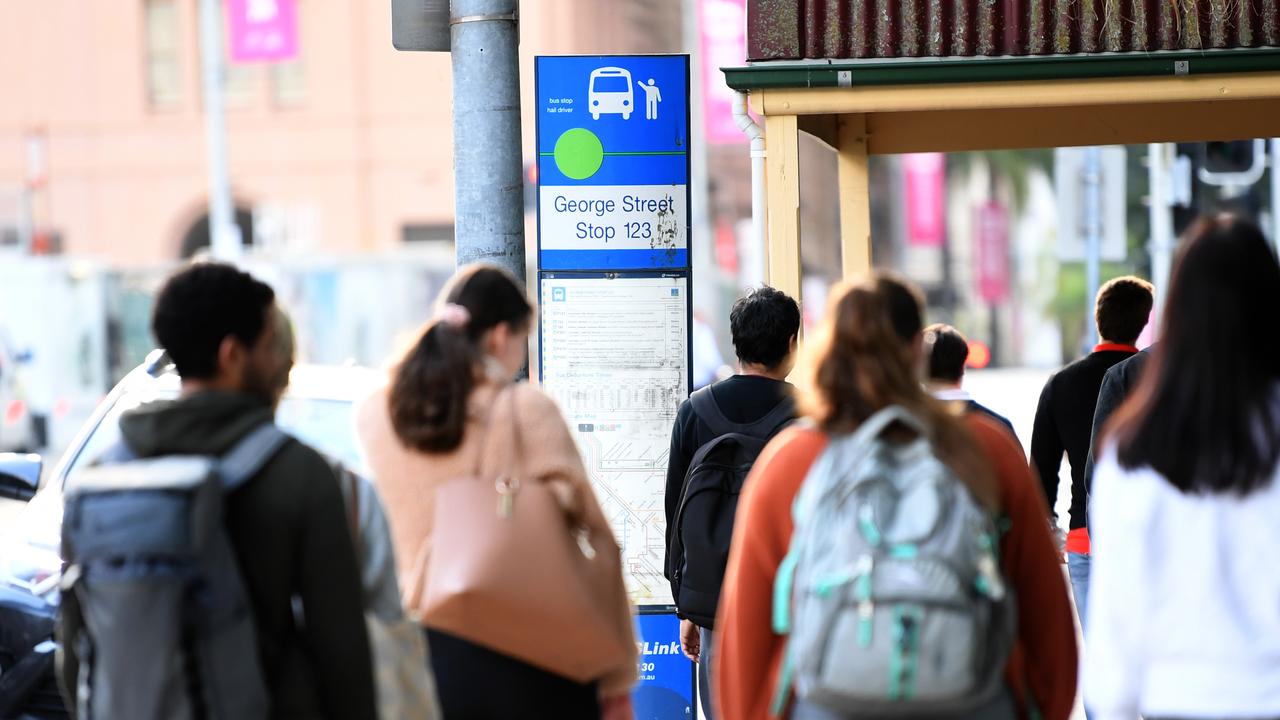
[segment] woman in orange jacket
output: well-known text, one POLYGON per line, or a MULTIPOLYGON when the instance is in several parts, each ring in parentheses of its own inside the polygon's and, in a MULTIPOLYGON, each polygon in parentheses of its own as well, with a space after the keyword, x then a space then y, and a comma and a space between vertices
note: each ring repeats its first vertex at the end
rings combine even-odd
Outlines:
POLYGON ((810 468, 832 437, 851 432, 878 410, 900 404, 927 423, 934 451, 966 484, 978 502, 1007 519, 1010 526, 1000 541, 1001 565, 1017 599, 1017 635, 1005 672, 1005 684, 1022 716, 1064 720, 1071 714, 1076 689, 1077 653, 1074 625, 1061 568, 1044 520, 1046 512, 1040 490, 1015 441, 996 423, 976 413, 961 418, 927 395, 919 380, 923 321, 919 293, 901 281, 881 275, 864 284, 836 290, 822 332, 811 343, 804 413, 811 422, 779 434, 757 461, 739 502, 733 540, 716 626, 719 639, 714 696, 721 716, 738 720, 769 719, 787 639, 773 632, 771 620, 774 579, 791 543, 793 502, 810 468))

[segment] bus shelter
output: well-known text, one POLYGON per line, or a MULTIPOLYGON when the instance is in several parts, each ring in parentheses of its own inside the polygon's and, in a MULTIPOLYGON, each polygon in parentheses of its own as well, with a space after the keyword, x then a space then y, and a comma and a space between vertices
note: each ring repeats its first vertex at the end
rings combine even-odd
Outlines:
MULTIPOLYGON (((766 223, 766 275, 769 283, 799 298, 801 263, 799 132, 808 132, 837 150, 842 268, 846 279, 871 269, 868 155, 1241 139, 1280 136, 1280 47, 1226 47, 1222 48, 1007 56, 817 58, 760 62, 724 70, 729 87, 748 94, 751 109, 763 119, 765 139, 766 223)), ((751 43, 774 27, 763 27, 758 16, 750 23, 751 43)), ((753 0, 752 12, 778 3, 753 0)))

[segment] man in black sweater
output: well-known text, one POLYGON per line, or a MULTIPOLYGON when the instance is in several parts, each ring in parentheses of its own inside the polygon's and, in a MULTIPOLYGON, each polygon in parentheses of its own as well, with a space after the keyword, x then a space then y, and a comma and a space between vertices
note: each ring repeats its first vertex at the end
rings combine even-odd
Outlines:
MULTIPOLYGON (((372 664, 366 629, 360 576, 341 490, 329 462, 307 445, 290 439, 252 479, 226 496, 225 524, 253 610, 258 652, 274 719, 367 719, 376 717, 372 664), (295 615, 295 601, 303 613, 295 615)), ((271 288, 231 266, 210 263, 194 265, 171 278, 157 297, 152 330, 173 361, 183 384, 179 399, 152 402, 125 413, 119 422, 122 436, 132 453, 142 458, 189 454, 219 456, 273 417, 275 405, 293 363, 292 342, 271 288)), ((60 617, 59 638, 75 637, 84 623, 69 594, 60 617)), ((76 687, 77 658, 67 653, 61 671, 66 696, 76 687)), ((174 662, 175 658, 153 658, 156 663, 174 662)))
POLYGON ((1069 528, 1065 546, 1073 591, 1079 615, 1083 623, 1088 591, 1089 551, 1084 473, 1091 440, 1093 418, 1103 378, 1108 369, 1138 352, 1134 344, 1148 321, 1153 303, 1152 286, 1147 282, 1131 275, 1114 279, 1104 285, 1097 295, 1095 318, 1101 342, 1091 354, 1068 365, 1050 378, 1041 394, 1034 423, 1031 447, 1032 465, 1039 475, 1051 514, 1057 501, 1060 467, 1064 450, 1071 468, 1072 492, 1069 528))
MULTIPOLYGON (((739 373, 699 391, 709 392, 724 422, 746 425, 762 421, 785 402, 794 418, 793 387, 784 380, 793 369, 801 318, 797 302, 783 292, 763 286, 737 301, 730 312, 731 335, 739 363, 739 373)), ((673 430, 665 496, 667 527, 667 547, 671 548, 675 517, 692 460, 699 448, 717 437, 709 424, 695 412, 693 401, 687 400, 680 405, 673 430)), ((681 642, 686 654, 699 663, 699 680, 703 717, 712 718, 709 670, 711 664, 712 634, 710 628, 701 628, 684 618, 681 622, 681 642)))

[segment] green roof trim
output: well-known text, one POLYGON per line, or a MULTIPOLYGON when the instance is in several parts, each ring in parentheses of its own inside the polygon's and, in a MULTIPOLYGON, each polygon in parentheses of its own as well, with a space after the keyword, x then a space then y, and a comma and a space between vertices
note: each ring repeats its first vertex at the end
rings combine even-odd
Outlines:
POLYGON ((1225 49, 1025 56, 839 60, 775 61, 755 63, 747 66, 722 68, 729 88, 739 91, 782 89, 1020 81, 1040 81, 1124 77, 1221 74, 1280 71, 1280 47, 1225 49))

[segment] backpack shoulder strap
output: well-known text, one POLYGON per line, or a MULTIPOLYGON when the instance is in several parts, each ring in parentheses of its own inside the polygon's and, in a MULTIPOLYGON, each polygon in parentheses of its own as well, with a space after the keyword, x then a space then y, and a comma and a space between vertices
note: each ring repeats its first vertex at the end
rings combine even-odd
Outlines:
POLYGON ((762 437, 771 437, 795 419, 796 413, 795 400, 788 395, 783 397, 773 409, 753 425, 764 430, 762 437))
POLYGON ((697 417, 709 427, 711 434, 715 437, 733 433, 741 432, 742 426, 727 419, 716 402, 712 393, 712 386, 707 386, 694 392, 690 397, 692 408, 697 417))
POLYGON ((219 461, 219 473, 222 479, 224 488, 228 492, 234 490, 256 475, 291 437, 278 428, 274 422, 267 422, 252 431, 234 445, 219 461))

